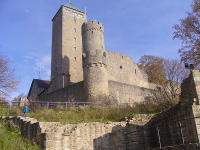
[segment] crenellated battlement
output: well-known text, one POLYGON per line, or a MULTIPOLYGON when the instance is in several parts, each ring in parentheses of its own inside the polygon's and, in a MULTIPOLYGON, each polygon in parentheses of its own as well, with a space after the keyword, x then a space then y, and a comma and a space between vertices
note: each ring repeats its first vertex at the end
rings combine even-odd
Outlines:
POLYGON ((94 27, 90 28, 86 28, 85 31, 88 32, 97 31, 104 32, 103 28, 101 27, 94 27))
POLYGON ((103 24, 102 24, 99 22, 95 20, 91 20, 93 21, 89 21, 85 27, 85 32, 89 32, 96 31, 104 32, 104 28, 103 24))

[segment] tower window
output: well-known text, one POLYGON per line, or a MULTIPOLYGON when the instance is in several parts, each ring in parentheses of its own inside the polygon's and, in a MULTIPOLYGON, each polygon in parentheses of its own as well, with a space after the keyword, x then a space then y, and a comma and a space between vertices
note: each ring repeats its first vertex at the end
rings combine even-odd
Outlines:
POLYGON ((76 51, 76 47, 74 47, 75 52, 76 51))
POLYGON ((74 41, 76 42, 76 37, 74 37, 74 41))
POLYGON ((121 69, 124 67, 120 66, 120 70, 121 69))
POLYGON ((136 75, 137 71, 135 68, 135 73, 136 75))
POLYGON ((74 28, 74 32, 76 33, 76 28, 74 28))
POLYGON ((77 60, 76 57, 74 57, 75 61, 77 60))
POLYGON ((76 23, 77 19, 75 15, 74 18, 74 23, 76 23))

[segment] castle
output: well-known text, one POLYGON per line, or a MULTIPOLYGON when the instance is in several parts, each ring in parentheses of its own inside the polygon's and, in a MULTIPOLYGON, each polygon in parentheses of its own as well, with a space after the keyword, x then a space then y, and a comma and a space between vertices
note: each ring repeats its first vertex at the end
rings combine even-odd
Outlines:
POLYGON ((62 5, 52 20, 53 24, 52 41, 51 75, 50 81, 46 81, 37 79, 33 79, 28 95, 28 99, 34 101, 49 101, 66 102, 70 101, 81 102, 102 102, 106 100, 111 100, 117 103, 128 103, 143 102, 146 97, 150 96, 155 86, 148 82, 147 76, 129 56, 105 49, 104 40, 104 28, 103 24, 95 20, 87 21, 86 12, 81 10, 71 3, 66 3, 68 4, 62 5))

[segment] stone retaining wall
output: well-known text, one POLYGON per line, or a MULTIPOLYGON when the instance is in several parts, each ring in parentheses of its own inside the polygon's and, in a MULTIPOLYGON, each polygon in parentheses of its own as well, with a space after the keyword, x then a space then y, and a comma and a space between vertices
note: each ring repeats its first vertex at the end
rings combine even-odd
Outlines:
POLYGON ((24 137, 29 139, 34 142, 38 143, 43 150, 125 150, 129 149, 134 150, 145 150, 143 127, 139 125, 127 124, 124 122, 97 123, 97 122, 90 123, 72 124, 63 125, 57 122, 38 122, 36 119, 20 117, 2 117, 1 119, 8 123, 12 123, 18 127, 21 133, 24 137))
MULTIPOLYGON (((188 129, 183 129, 183 135, 188 137, 185 144, 178 143, 179 146, 171 146, 166 144, 171 144, 176 145, 176 140, 180 138, 180 134, 175 134, 179 132, 174 129, 163 126, 166 124, 170 125, 170 121, 169 118, 172 117, 171 113, 174 113, 174 116, 177 116, 174 111, 170 110, 170 112, 164 112, 152 118, 152 115, 139 115, 137 116, 129 122, 117 122, 101 123, 95 122, 91 123, 69 124, 63 125, 57 122, 39 122, 35 119, 27 117, 1 117, 0 120, 2 120, 9 124, 13 124, 18 127, 23 137, 35 142, 44 150, 158 150, 159 148, 157 131, 151 128, 156 126, 164 121, 164 124, 160 124, 165 128, 160 128, 160 133, 162 144, 162 150, 200 150, 195 143, 191 144, 187 140, 195 139, 197 144, 198 142, 199 120, 193 120, 194 124, 188 123, 187 126, 188 129), (169 137, 163 134, 167 132, 170 136, 169 137), (152 139, 156 140, 156 143, 152 143, 152 139), (194 132, 194 133, 190 130, 191 128, 194 132), (165 143, 162 143, 164 139, 165 143), (168 142, 172 140, 172 143, 168 142), (140 121, 142 117, 142 121, 140 121)), ((200 105, 196 106, 193 106, 193 112, 199 112, 200 105)))

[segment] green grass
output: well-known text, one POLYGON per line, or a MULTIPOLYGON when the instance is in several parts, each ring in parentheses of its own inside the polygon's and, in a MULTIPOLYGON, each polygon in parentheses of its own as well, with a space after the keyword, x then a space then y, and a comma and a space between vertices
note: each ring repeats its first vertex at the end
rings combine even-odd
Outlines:
MULTIPOLYGON (((132 107, 128 106, 112 107, 104 107, 100 106, 86 107, 81 107, 77 108, 77 107, 69 109, 51 109, 39 108, 33 111, 30 107, 30 111, 28 115, 30 117, 37 119, 38 121, 53 122, 70 123, 77 124, 75 123, 94 122, 104 122, 104 123, 109 121, 116 122, 124 120, 125 117, 132 118, 136 114, 151 114, 159 112, 161 109, 159 106, 151 103, 147 103, 149 104, 139 104, 132 107)), ((13 116, 20 115, 22 110, 22 108, 10 108, 12 109, 6 108, 1 108, 0 106, 0 116, 13 116)))
POLYGON ((7 106, 0 106, 0 116, 16 116, 21 114, 20 110, 21 111, 23 110, 19 107, 17 108, 15 107, 16 108, 13 107, 11 108, 7 106))
POLYGON ((30 141, 27 140, 21 137, 20 133, 16 130, 14 129, 8 128, 6 124, 0 121, 0 150, 40 150, 40 148, 36 145, 31 144, 30 141))
POLYGON ((68 110, 60 109, 39 109, 34 112, 29 112, 29 117, 35 118, 39 121, 55 122, 68 123, 75 123, 94 122, 104 122, 104 123, 109 121, 116 122, 124 120, 125 117, 132 118, 136 114, 148 114, 155 113, 155 109, 146 108, 143 106, 138 106, 132 107, 127 106, 123 107, 83 107, 67 109, 68 110))

